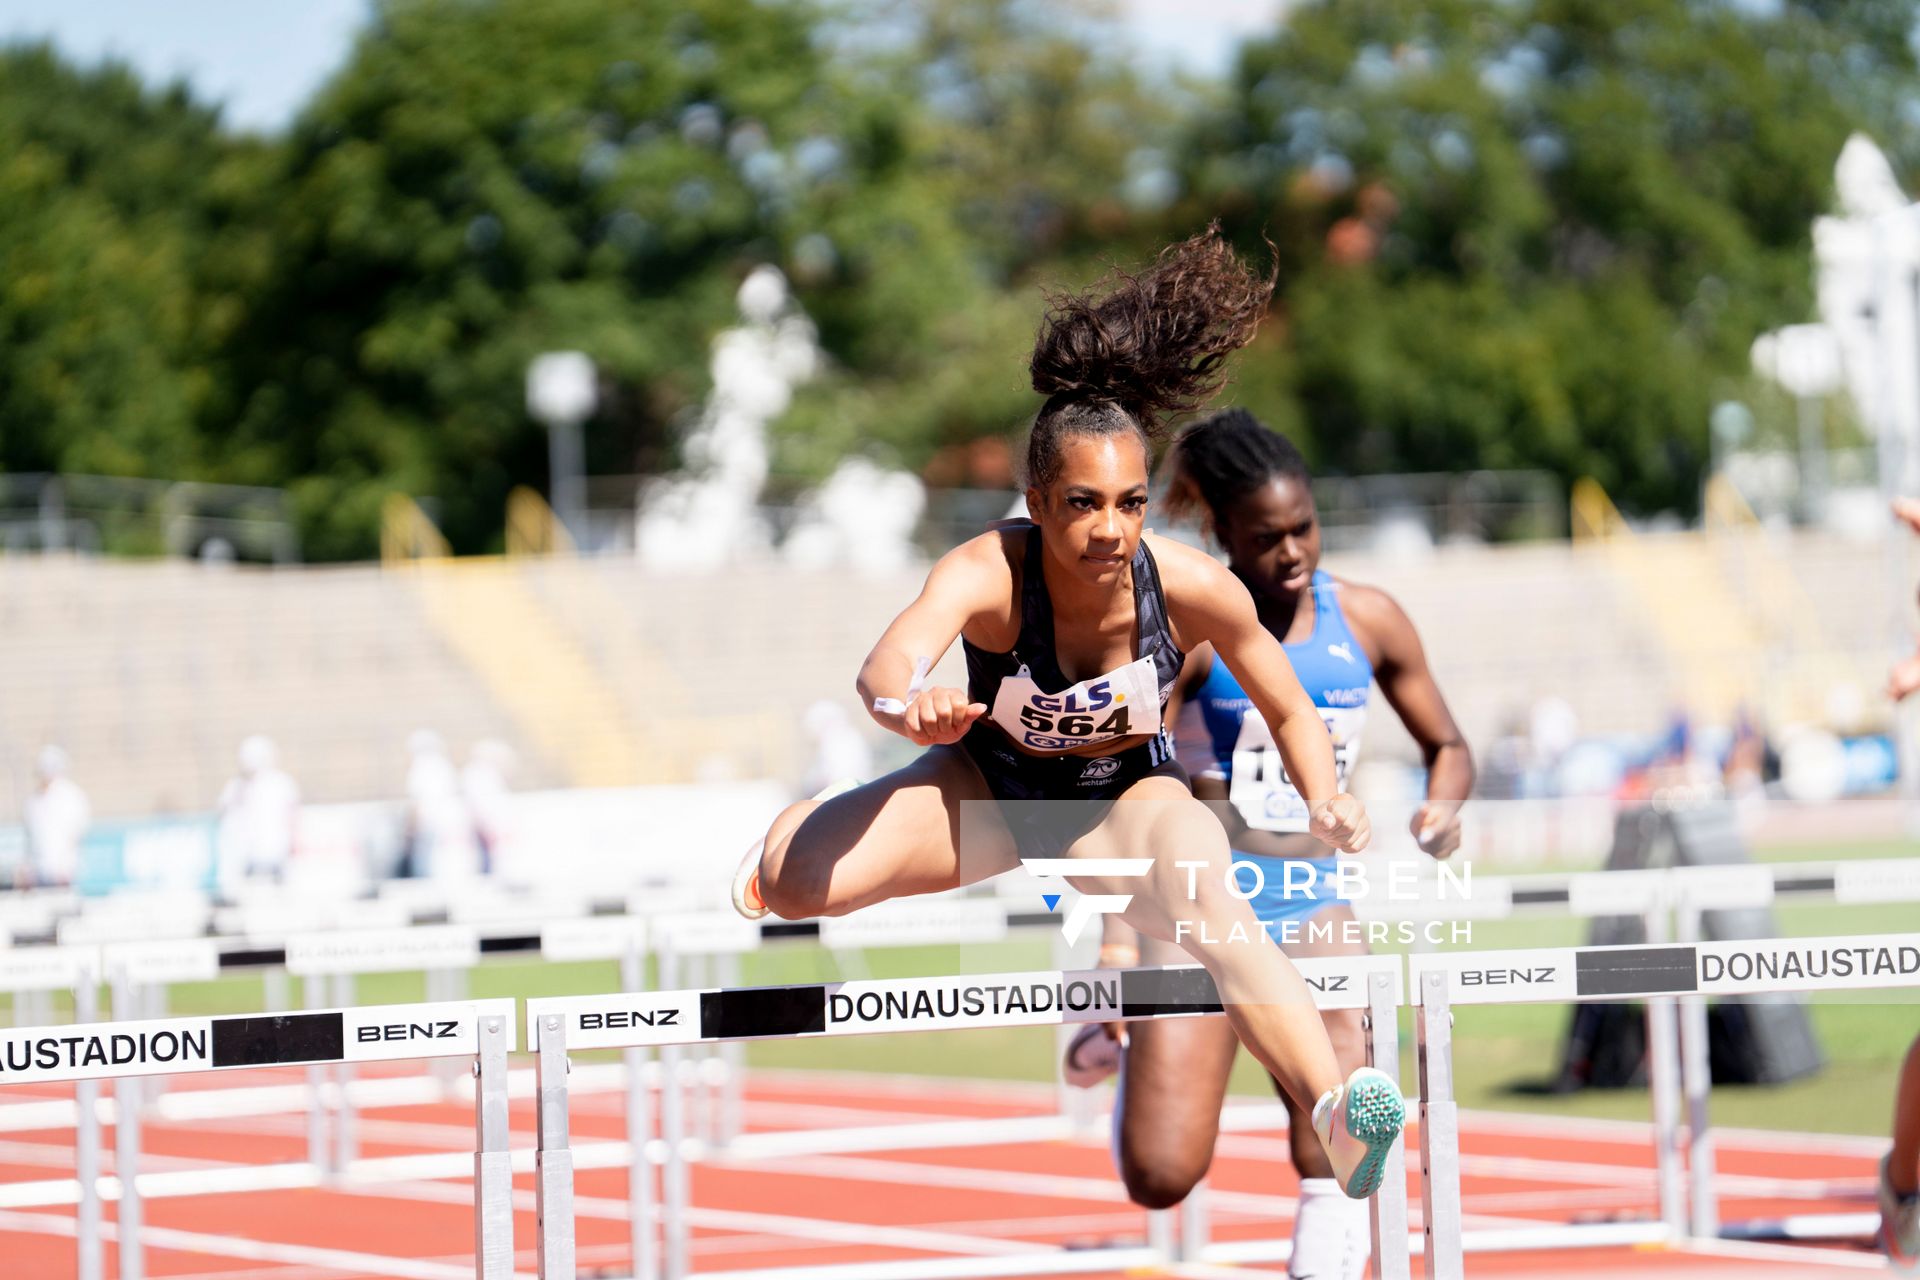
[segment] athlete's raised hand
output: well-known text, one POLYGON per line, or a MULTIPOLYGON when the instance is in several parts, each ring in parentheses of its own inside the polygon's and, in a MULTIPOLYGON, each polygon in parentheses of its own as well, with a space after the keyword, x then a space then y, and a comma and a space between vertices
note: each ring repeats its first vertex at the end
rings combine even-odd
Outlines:
POLYGON ((1920 533, 1920 499, 1904 497, 1894 499, 1891 505, 1893 515, 1907 525, 1916 533, 1920 533))
POLYGON ((1416 811, 1410 823, 1410 829, 1419 847, 1436 860, 1444 860, 1457 851, 1461 843, 1460 805, 1454 802, 1429 800, 1416 811))
POLYGON ((1317 806, 1311 814, 1309 832, 1315 838, 1341 851, 1357 853, 1365 849, 1370 840, 1370 823, 1361 802, 1351 794, 1338 793, 1317 806))
POLYGON ((948 686, 924 689, 909 704, 902 716, 901 732, 917 745, 930 746, 957 742, 978 718, 988 711, 986 704, 970 701, 966 691, 948 686))
POLYGON ((1890 700, 1898 702, 1920 690, 1920 649, 1915 653, 1896 663, 1890 671, 1886 689, 1890 700))

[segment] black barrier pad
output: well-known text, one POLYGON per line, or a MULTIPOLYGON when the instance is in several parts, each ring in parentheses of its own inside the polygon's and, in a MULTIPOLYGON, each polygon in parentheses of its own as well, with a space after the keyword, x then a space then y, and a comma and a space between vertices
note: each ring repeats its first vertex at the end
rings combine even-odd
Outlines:
POLYGON ((344 1057, 343 1015, 337 1012, 326 1013, 271 1015, 236 1018, 218 1018, 213 1021, 212 1064, 213 1068, 340 1060, 344 1057))
POLYGON ((277 947, 221 952, 218 962, 221 969, 270 966, 282 966, 285 962, 285 949, 277 947))
POLYGON ((815 985, 778 988, 754 988, 702 992, 701 997, 701 1035, 710 1038, 749 1038, 823 1032, 826 1027, 826 987, 815 985))
POLYGON ((1697 990, 1696 948, 1682 945, 1579 952, 1576 956, 1576 989, 1579 996, 1614 995, 1673 992, 1682 993, 1697 990))
POLYGON ((1775 882, 1775 891, 1779 894, 1808 893, 1833 893, 1836 887, 1836 877, 1831 874, 1777 878, 1775 882))
POLYGON ((1178 970, 1127 970, 1121 974, 1122 1015, 1128 1018, 1153 1017, 1184 1013, 1218 1013, 1224 1011, 1217 990, 1209 974, 1203 969, 1182 969, 1178 970))

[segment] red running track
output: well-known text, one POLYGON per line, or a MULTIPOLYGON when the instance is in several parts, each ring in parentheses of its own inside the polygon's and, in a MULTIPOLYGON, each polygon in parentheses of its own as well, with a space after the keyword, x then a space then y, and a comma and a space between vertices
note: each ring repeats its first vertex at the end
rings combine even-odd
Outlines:
MULTIPOLYGON (((956 1256, 992 1259, 1037 1250, 1145 1242, 1146 1217, 1127 1202, 1110 1166, 1104 1131, 1079 1138, 942 1149, 795 1155, 700 1164, 693 1169, 692 1262, 697 1272, 956 1256)), ((199 1280, 465 1280, 473 1275, 470 1167, 472 1108, 458 1097, 435 1098, 421 1076, 396 1070, 362 1073, 368 1091, 390 1091, 360 1111, 357 1130, 364 1177, 349 1184, 146 1197, 143 1235, 149 1276, 199 1280), (423 1175, 380 1162, 435 1153, 444 1161, 423 1175)), ((1647 1126, 1470 1112, 1462 1121, 1463 1202, 1469 1229, 1652 1218, 1656 1199, 1647 1126)), ((142 1174, 208 1171, 303 1160, 308 1119, 299 1071, 181 1077, 143 1122, 142 1174)), ((1048 1114, 1052 1091, 1031 1086, 802 1073, 755 1073, 748 1086, 745 1119, 748 1133, 834 1129, 938 1120, 992 1120, 1048 1114)), ((72 1115, 52 1112, 71 1090, 7 1090, 0 1105, 0 1277, 56 1280, 76 1275, 72 1115)), ((1723 1220, 1869 1211, 1879 1145, 1871 1140, 1723 1131, 1716 1135, 1723 1220)), ((1830 1277, 1884 1269, 1864 1245, 1742 1245, 1717 1242, 1683 1250, 1626 1248, 1468 1255, 1469 1276, 1611 1278, 1830 1277)), ((1284 1239, 1290 1231, 1296 1185, 1282 1131, 1223 1134, 1209 1181, 1209 1212, 1215 1241, 1284 1239)), ((580 1274, 626 1275, 629 1259, 625 1168, 585 1168, 578 1177, 580 1274)), ((573 1142, 583 1150, 624 1138, 623 1095, 580 1090, 573 1099, 573 1142)), ((517 1272, 534 1275, 532 1179, 516 1178, 517 1272)), ((1284 1274, 1283 1265, 1185 1266, 1158 1273, 1186 1278, 1284 1274)), ((533 1110, 524 1070, 512 1111, 515 1149, 533 1146, 533 1110)), ((107 1206, 107 1276, 116 1276, 111 1203, 107 1206)), ((112 1125, 105 1126, 105 1172, 112 1173, 112 1125)), ((1417 1229, 1420 1190, 1414 1173, 1409 1192, 1417 1229)))

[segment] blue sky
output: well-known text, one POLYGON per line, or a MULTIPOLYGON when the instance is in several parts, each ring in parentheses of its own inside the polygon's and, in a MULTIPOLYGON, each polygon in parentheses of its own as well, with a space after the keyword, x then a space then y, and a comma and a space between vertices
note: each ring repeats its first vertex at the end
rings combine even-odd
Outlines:
MULTIPOLYGON (((367 8, 367 0, 0 0, 0 40, 49 38, 71 57, 87 63, 112 54, 132 64, 150 81, 186 77, 202 98, 224 102, 226 120, 237 128, 277 129, 342 61, 367 8)), ((1170 60, 1199 71, 1223 68, 1235 41, 1246 32, 1268 26, 1285 0, 1118 0, 1139 46, 1148 58, 1170 60)))

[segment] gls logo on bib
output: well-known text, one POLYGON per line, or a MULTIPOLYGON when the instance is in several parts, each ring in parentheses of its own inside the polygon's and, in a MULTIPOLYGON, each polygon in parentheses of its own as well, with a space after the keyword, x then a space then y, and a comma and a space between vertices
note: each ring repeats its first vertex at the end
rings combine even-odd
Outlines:
POLYGON ((1022 745, 1046 751, 1068 750, 1133 735, 1158 733, 1161 723, 1156 670, 1152 659, 1144 656, 1098 679, 1080 682, 1057 694, 1044 693, 1032 679, 1029 668, 1023 665, 1015 675, 1002 680, 991 711, 991 719, 1022 745))

